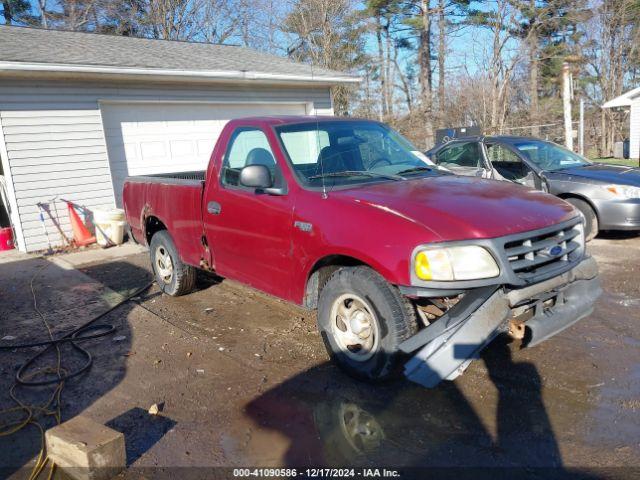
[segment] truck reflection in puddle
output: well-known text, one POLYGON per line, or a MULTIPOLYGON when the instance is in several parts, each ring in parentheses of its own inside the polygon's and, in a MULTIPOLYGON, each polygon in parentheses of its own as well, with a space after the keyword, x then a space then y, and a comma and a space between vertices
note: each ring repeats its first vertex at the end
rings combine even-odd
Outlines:
MULTIPOLYGON (((288 466, 389 466, 474 467, 483 466, 552 468, 557 472, 562 472, 562 459, 541 395, 541 379, 534 364, 526 362, 514 362, 506 339, 499 336, 481 357, 496 390, 483 392, 488 384, 476 376, 465 378, 464 391, 473 395, 473 402, 469 401, 457 382, 443 382, 436 388, 428 390, 406 381, 379 386, 357 383, 339 374, 331 364, 322 364, 289 379, 248 404, 246 410, 251 419, 263 429, 277 432, 287 438, 289 446, 280 464, 288 466), (497 389, 497 411, 495 394, 497 389)), ((255 446, 247 445, 247 454, 255 446)))

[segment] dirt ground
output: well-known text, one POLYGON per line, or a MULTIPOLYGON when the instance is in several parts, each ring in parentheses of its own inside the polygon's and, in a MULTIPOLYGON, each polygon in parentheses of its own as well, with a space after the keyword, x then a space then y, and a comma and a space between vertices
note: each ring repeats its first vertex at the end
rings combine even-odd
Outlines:
MULTIPOLYGON (((197 293, 175 299, 161 294, 155 286, 98 321, 118 327, 114 335, 82 343, 95 359, 89 372, 68 381, 63 392, 62 411, 63 421, 81 413, 125 433, 128 469, 122 478, 185 477, 186 472, 212 473, 201 467, 270 466, 519 467, 504 471, 548 479, 558 473, 589 478, 637 478, 640 473, 640 236, 618 235, 595 239, 588 247, 599 263, 605 291, 593 315, 539 346, 523 351, 499 337, 459 379, 428 390, 404 381, 375 386, 353 381, 330 363, 315 328, 315 315, 231 282, 202 275, 197 293), (146 414, 153 403, 162 406, 159 417, 146 414)), ((37 271, 33 285, 39 306, 56 332, 66 332, 114 302, 113 291, 128 294, 151 279, 146 253, 82 266, 82 275, 38 258, 0 265, 0 338, 8 334, 26 342, 47 336, 41 319, 34 314, 30 283, 37 271)), ((38 429, 29 427, 14 435, 0 438, 0 471, 13 478, 26 478, 28 466, 40 449, 38 429)), ((0 352, 0 408, 12 406, 7 393, 18 365, 34 353, 29 351, 0 352)), ((44 399, 47 390, 19 389, 19 394, 32 401, 44 399)), ((84 361, 70 350, 62 358, 70 370, 84 361)))

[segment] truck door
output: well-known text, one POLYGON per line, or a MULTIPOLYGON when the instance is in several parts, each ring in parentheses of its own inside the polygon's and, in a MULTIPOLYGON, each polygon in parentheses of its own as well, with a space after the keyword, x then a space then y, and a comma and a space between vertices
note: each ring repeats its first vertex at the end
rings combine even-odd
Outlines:
POLYGON ((533 188, 541 188, 537 175, 522 160, 515 152, 505 146, 498 143, 490 144, 486 145, 487 156, 493 167, 495 179, 511 181, 517 183, 533 188))
POLYGON ((482 153, 479 142, 475 141, 459 142, 453 142, 439 151, 436 155, 435 163, 444 167, 459 175, 483 177, 488 177, 488 171, 485 167, 482 153))
POLYGON ((205 195, 204 227, 210 247, 213 251, 216 272, 225 277, 234 279, 280 297, 288 298, 291 274, 291 233, 293 203, 291 194, 271 195, 240 185, 239 178, 240 170, 245 166, 259 164, 265 165, 270 169, 275 186, 286 186, 285 181, 265 132, 258 127, 238 127, 231 135, 225 151, 216 154, 222 157, 214 159, 219 167, 217 176, 212 176, 205 195))

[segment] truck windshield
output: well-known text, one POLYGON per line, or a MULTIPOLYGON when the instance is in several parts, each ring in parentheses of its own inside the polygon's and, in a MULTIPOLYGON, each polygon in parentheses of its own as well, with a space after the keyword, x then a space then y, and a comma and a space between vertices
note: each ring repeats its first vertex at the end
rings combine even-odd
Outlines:
POLYGON ((293 169, 300 180, 307 186, 318 187, 324 185, 347 185, 370 182, 403 180, 409 177, 440 174, 432 163, 406 139, 391 129, 380 123, 369 121, 322 121, 281 126, 276 131, 289 158, 293 169))
POLYGON ((514 141, 513 146, 517 149, 534 164, 542 170, 551 171, 560 170, 568 168, 590 165, 590 162, 577 154, 550 142, 536 140, 514 141))

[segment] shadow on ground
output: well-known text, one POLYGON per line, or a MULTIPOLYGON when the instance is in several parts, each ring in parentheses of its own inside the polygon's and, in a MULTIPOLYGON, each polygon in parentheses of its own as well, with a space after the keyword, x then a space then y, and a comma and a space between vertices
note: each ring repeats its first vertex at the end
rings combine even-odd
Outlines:
MULTIPOLYGON (((33 258, 0 265, 0 339, 0 346, 30 343, 48 339, 47 328, 35 309, 32 289, 39 309, 50 326, 54 338, 61 338, 123 298, 102 284, 75 270, 65 269, 43 258, 33 258)), ((115 333, 98 339, 84 341, 79 344, 93 356, 93 363, 89 370, 65 382, 60 399, 61 420, 66 421, 81 413, 122 381, 127 371, 126 360, 131 348, 131 330, 127 317, 134 303, 126 302, 95 322, 115 326, 115 333)), ((125 434, 129 464, 150 448, 173 426, 173 421, 164 417, 160 423, 143 411, 128 411, 109 422, 111 426, 125 434)), ((12 435, 0 436, 0 477, 6 477, 21 469, 28 473, 32 461, 41 449, 41 432, 35 424, 31 423, 12 435)), ((16 405, 10 394, 18 368, 44 347, 14 350, 0 350, 0 424, 3 430, 25 418, 26 410, 3 411, 16 405)), ((151 281, 148 271, 126 262, 113 262, 85 269, 85 273, 94 278, 112 276, 117 291, 125 296, 151 281)), ((15 396, 23 403, 36 406, 46 404, 55 389, 55 385, 36 387, 17 386, 15 396)), ((60 347, 62 368, 68 372, 75 371, 87 361, 68 342, 60 347)), ((46 367, 55 367, 57 359, 56 349, 52 348, 29 369, 26 376, 35 374, 34 379, 51 378, 52 373, 37 372, 46 367)), ((56 424, 53 416, 39 414, 34 410, 36 420, 45 430, 56 424)), ((55 402, 47 410, 55 410, 55 402)))
POLYGON ((619 231, 603 231, 599 232, 597 238, 604 240, 623 240, 634 239, 640 237, 640 231, 634 231, 636 230, 629 231, 625 231, 621 230, 619 231))
POLYGON ((454 477, 495 478, 496 474, 520 478, 529 474, 543 478, 565 477, 590 478, 589 474, 563 468, 561 454, 541 396, 541 379, 534 364, 526 362, 514 362, 507 338, 499 337, 481 356, 498 393, 497 432, 489 432, 455 382, 443 382, 437 388, 428 390, 406 381, 377 386, 354 382, 351 378, 339 374, 331 364, 323 364, 301 373, 270 390, 247 405, 247 414, 261 427, 282 433, 290 440, 284 463, 292 468, 305 465, 324 466, 399 467, 407 477, 424 475, 427 471, 411 470, 417 467, 430 467, 429 473, 454 477), (499 466, 499 471, 485 470, 499 466))

